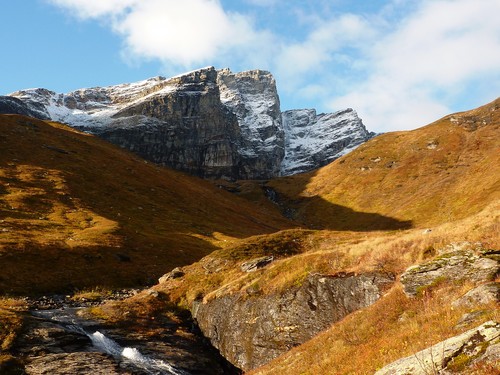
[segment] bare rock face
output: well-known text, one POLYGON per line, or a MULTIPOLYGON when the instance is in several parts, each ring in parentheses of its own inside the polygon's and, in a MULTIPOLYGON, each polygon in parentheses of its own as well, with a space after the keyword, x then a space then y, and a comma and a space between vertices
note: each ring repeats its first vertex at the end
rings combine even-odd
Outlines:
POLYGON ((314 109, 284 111, 282 115, 285 132, 285 156, 281 168, 281 175, 290 175, 308 171, 327 164, 354 149, 374 136, 374 133, 368 132, 355 111, 350 109, 328 114, 317 114, 314 109))
POLYGON ((17 98, 9 96, 0 96, 0 114, 16 114, 38 118, 43 119, 48 119, 48 117, 41 114, 36 111, 32 110, 29 105, 25 103, 21 100, 17 98))
POLYGON ((314 275, 307 278, 301 286, 288 289, 280 295, 261 296, 248 292, 252 296, 228 295, 205 302, 199 301, 195 302, 192 313, 203 333, 211 342, 230 362, 246 371, 262 365, 309 339, 332 324, 354 311, 372 304, 380 298, 383 289, 393 282, 393 279, 385 275, 375 274, 343 274, 335 276, 314 275))
POLYGON ((460 335, 446 340, 433 346, 408 357, 400 359, 386 366, 374 374, 377 375, 391 375, 410 374, 414 375, 439 374, 465 373, 469 373, 466 368, 460 368, 465 363, 473 363, 481 361, 498 365, 498 342, 500 339, 500 324, 496 322, 490 321, 476 328, 470 330, 460 335))
POLYGON ((237 116, 242 136, 239 152, 242 162, 241 178, 264 179, 279 175, 282 161, 285 153, 284 146, 284 132, 281 117, 280 104, 275 81, 270 72, 258 70, 237 73, 233 73, 228 69, 219 70, 217 80, 220 90, 221 102, 233 113, 237 116))
POLYGON ((246 179, 266 179, 310 170, 322 166, 352 149, 372 136, 366 130, 354 111, 348 110, 330 114, 316 115, 315 110, 287 111, 282 115, 275 81, 271 73, 261 70, 233 73, 228 69, 218 70, 208 67, 171 78, 155 77, 144 81, 113 86, 82 89, 65 94, 60 94, 44 89, 34 89, 19 91, 11 94, 4 100, 0 99, 0 113, 17 113, 61 122, 96 135, 138 154, 148 160, 205 178, 246 179))
POLYGON ((469 280, 476 283, 493 280, 500 270, 500 264, 497 251, 483 249, 480 244, 465 243, 453 244, 443 250, 441 255, 431 261, 411 267, 401 275, 401 283, 403 284, 405 293, 411 296, 415 296, 421 289, 432 285, 441 280, 469 280))
POLYGON ((453 302, 452 307, 458 307, 462 306, 471 307, 485 305, 493 302, 500 303, 500 282, 493 282, 491 283, 483 284, 471 290, 457 300, 453 302))

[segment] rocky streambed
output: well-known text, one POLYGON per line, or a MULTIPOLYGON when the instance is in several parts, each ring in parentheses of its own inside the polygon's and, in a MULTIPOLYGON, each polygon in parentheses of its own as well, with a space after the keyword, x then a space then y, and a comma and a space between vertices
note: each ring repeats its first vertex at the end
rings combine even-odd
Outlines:
MULTIPOLYGON (((122 325, 115 325, 91 319, 84 313, 86 308, 100 304, 102 301, 73 301, 67 296, 50 296, 27 301, 30 306, 30 310, 26 317, 25 327, 12 349, 12 353, 20 360, 24 368, 14 369, 12 373, 34 375, 51 374, 101 374, 105 375, 122 374, 169 374, 176 375, 199 374, 239 374, 239 370, 230 365, 198 332, 195 325, 189 320, 182 322, 165 321, 148 323, 146 330, 134 330, 122 325)), ((137 292, 135 290, 117 292, 110 298, 121 299, 137 292)))

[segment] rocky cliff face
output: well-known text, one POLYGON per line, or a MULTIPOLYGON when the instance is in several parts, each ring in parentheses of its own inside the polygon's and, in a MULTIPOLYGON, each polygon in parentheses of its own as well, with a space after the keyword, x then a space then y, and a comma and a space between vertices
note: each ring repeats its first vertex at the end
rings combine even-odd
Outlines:
POLYGON ((347 153, 374 136, 374 133, 369 133, 355 111, 350 109, 328 114, 317 114, 314 109, 306 109, 302 110, 292 110, 283 112, 283 123, 285 131, 285 156, 281 168, 281 175, 290 175, 308 171, 325 165, 347 153))
POLYGON ((0 96, 0 114, 16 114, 38 118, 43 119, 48 119, 48 117, 31 108, 32 107, 21 100, 17 98, 9 96, 0 96))
POLYGON ((279 176, 281 165, 285 153, 284 146, 284 132, 282 124, 279 99, 274 78, 269 72, 258 70, 239 73, 233 73, 228 69, 219 71, 217 80, 220 90, 220 98, 222 103, 233 113, 237 116, 242 136, 239 151, 242 163, 241 177, 246 178, 256 178, 263 179, 273 176, 279 176))
POLYGON ((274 78, 269 72, 257 70, 233 74, 229 69, 217 71, 212 66, 171 78, 157 77, 136 83, 77 90, 66 94, 60 94, 44 89, 33 89, 16 92, 10 95, 8 100, 0 100, 0 111, 26 114, 38 118, 55 120, 95 134, 132 151, 151 161, 206 178, 251 179, 264 179, 307 171, 321 166, 338 157, 371 137, 353 110, 348 110, 331 114, 316 115, 315 110, 300 110, 281 113, 279 99, 274 78))
POLYGON ((221 353, 230 362, 246 371, 262 365, 309 339, 352 312, 370 305, 380 298, 382 289, 394 281, 386 275, 374 274, 355 275, 350 273, 336 276, 326 276, 320 275, 310 276, 301 286, 288 289, 282 294, 263 297, 255 296, 228 295, 208 301, 195 303, 193 307, 193 316, 197 321, 202 332, 221 353))

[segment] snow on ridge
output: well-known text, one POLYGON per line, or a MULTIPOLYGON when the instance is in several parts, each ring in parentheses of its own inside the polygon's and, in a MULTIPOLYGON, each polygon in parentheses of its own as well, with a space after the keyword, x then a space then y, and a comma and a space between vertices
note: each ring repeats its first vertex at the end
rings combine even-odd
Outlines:
POLYGON ((168 78, 159 76, 131 83, 126 83, 105 87, 84 88, 64 94, 60 94, 44 89, 28 89, 9 94, 26 102, 33 111, 54 120, 90 130, 98 128, 127 128, 133 126, 144 126, 155 127, 164 124, 159 119, 142 115, 122 116, 116 118, 112 117, 127 108, 178 91, 180 95, 199 95, 201 90, 218 87, 220 102, 237 117, 241 133, 238 149, 239 156, 267 166, 271 175, 287 175, 307 171, 325 164, 349 152, 371 137, 354 110, 348 108, 334 113, 318 113, 313 109, 302 109, 281 112, 275 80, 271 73, 263 70, 252 70, 233 74, 229 69, 217 70, 210 66, 168 78))
POLYGON ((282 112, 285 131, 285 156, 282 163, 281 175, 288 175, 302 172, 312 169, 311 166, 319 167, 351 151, 371 137, 354 110, 347 109, 328 114, 317 114, 314 109, 302 109, 282 112))

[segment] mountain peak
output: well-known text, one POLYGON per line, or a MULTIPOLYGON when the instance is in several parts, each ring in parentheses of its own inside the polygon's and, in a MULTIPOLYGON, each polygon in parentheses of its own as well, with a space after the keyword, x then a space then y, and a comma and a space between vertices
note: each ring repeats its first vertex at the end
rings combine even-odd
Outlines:
POLYGON ((235 73, 228 68, 218 70, 210 66, 168 78, 159 76, 136 82, 103 87, 85 88, 63 94, 44 89, 23 90, 12 93, 10 97, 19 99, 26 107, 21 113, 44 119, 51 119, 97 135, 137 153, 148 160, 192 173, 201 177, 239 179, 263 179, 306 171, 322 166, 370 138, 369 134, 354 111, 349 109, 331 114, 316 115, 315 110, 310 110, 311 116, 304 116, 304 110, 281 112, 279 97, 274 77, 270 72, 258 69, 235 73))

